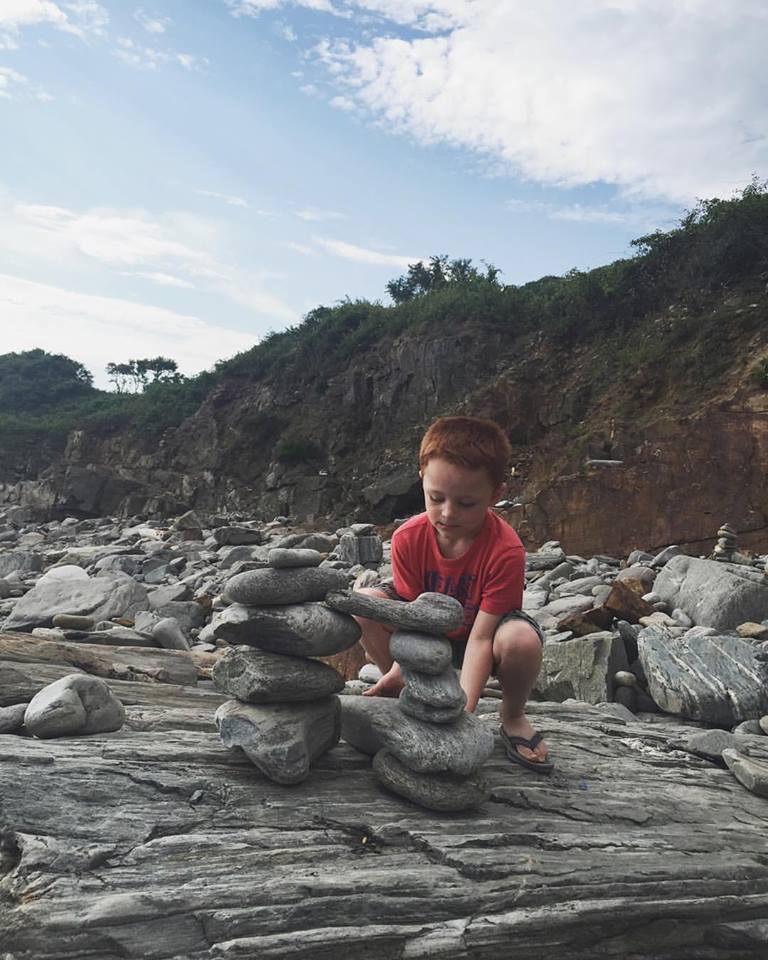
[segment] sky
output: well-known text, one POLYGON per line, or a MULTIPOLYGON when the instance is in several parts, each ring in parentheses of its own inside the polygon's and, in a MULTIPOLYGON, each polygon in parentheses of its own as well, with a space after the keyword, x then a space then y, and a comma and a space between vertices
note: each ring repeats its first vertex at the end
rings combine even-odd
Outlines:
POLYGON ((105 365, 139 357, 169 356, 189 376, 254 345, 265 333, 299 323, 308 310, 350 297, 387 300, 386 284, 416 261, 438 253, 493 263, 509 284, 596 266, 631 254, 630 240, 656 229, 669 229, 699 197, 729 196, 768 170, 768 7, 763 0, 327 0, 16 0, 0 0, 0 353, 40 348, 69 356, 89 367, 98 386, 107 386, 105 365))

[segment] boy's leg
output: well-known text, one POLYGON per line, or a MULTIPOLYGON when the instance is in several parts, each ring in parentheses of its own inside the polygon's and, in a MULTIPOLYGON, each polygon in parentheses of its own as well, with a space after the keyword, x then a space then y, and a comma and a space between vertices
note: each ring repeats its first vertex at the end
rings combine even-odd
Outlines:
MULTIPOLYGON (((542 643, 539 635, 531 624, 522 619, 511 619, 499 624, 493 642, 493 652, 496 675, 502 688, 501 723, 507 734, 520 736, 530 739, 535 731, 524 712, 526 704, 539 672, 542 658, 542 643)), ((544 761, 549 750, 543 740, 533 751, 521 745, 517 749, 521 756, 532 761, 544 761)))
MULTIPOLYGON (((397 697, 404 686, 404 682, 400 669, 394 662, 389 649, 389 645, 392 629, 376 621, 361 617, 355 617, 362 630, 360 641, 365 651, 382 672, 382 678, 375 684, 364 692, 363 696, 384 696, 397 697)), ((358 592, 371 596, 392 599, 386 591, 373 587, 363 588, 358 592)))

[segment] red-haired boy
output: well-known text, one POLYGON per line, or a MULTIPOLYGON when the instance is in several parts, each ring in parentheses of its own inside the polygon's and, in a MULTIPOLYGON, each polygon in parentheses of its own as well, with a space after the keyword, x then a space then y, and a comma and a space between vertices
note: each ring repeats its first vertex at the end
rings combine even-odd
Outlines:
MULTIPOLYGON (((538 623, 521 611, 524 584, 525 550, 515 531, 489 508, 503 496, 511 448, 503 431, 492 421, 468 417, 445 417, 434 421, 423 438, 418 457, 425 498, 425 512, 413 517, 396 530, 392 539, 393 588, 367 588, 361 592, 408 601, 427 591, 455 596, 465 608, 465 625, 451 636, 455 665, 461 667, 461 685, 467 697, 467 710, 473 712, 491 673, 499 679, 503 696, 501 707, 501 734, 509 759, 539 773, 554 769, 540 734, 536 733, 523 711, 540 669, 543 639, 538 623)), ((397 696, 405 683, 389 651, 390 629, 374 621, 358 617, 362 630, 361 642, 384 676, 365 694, 369 696, 397 696)))

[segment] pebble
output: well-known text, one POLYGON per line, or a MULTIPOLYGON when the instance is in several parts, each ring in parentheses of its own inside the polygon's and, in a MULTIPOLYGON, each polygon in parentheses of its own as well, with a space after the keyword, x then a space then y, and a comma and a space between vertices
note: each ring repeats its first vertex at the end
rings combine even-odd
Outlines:
POLYGON ((239 646, 226 651, 214 664, 211 676, 216 687, 222 692, 241 701, 252 703, 294 702, 320 699, 339 692, 344 688, 344 680, 338 672, 328 665, 316 660, 281 655, 245 646, 239 646))
POLYGON ((70 674, 46 686, 35 695, 25 711, 24 724, 30 734, 42 738, 50 738, 117 731, 123 724, 126 715, 123 706, 103 679, 85 674, 70 674))
POLYGON ((446 773, 423 774, 412 771, 397 759, 390 751, 382 749, 373 758, 373 771, 378 782, 391 791, 429 810, 451 812, 477 809, 490 795, 490 790, 487 784, 476 775, 468 777, 459 777, 446 773))
POLYGON ((330 567, 304 567, 291 569, 281 569, 267 568, 245 572, 237 575, 228 581, 224 593, 229 602, 255 606, 298 604, 324 600, 329 591, 344 589, 348 582, 345 574, 330 567))
POLYGON ((462 625, 464 618, 464 610, 459 601, 446 595, 433 593, 424 593, 411 603, 370 596, 360 592, 331 592, 326 598, 327 604, 334 609, 373 620, 395 628, 438 635, 449 633, 462 625))

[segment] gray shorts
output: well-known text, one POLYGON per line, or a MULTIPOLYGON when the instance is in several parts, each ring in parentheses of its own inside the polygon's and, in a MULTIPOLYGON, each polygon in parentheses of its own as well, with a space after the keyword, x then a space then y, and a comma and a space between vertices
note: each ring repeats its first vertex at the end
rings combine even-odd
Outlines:
MULTIPOLYGON (((521 610, 514 610, 502 616, 497 628, 507 622, 514 620, 520 620, 530 625, 535 631, 543 647, 544 644, 544 636, 540 625, 535 619, 521 610)), ((467 640, 451 640, 453 651, 453 666, 458 667, 462 666, 467 640)), ((404 599, 398 595, 391 580, 387 580, 377 585, 389 598, 400 601, 404 599)))

